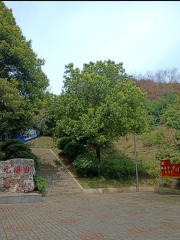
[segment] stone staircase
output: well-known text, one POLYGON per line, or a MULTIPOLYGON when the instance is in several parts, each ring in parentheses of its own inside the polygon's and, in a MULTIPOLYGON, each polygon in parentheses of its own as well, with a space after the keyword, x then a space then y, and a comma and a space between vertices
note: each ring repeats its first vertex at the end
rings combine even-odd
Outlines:
POLYGON ((69 171, 50 149, 36 148, 32 148, 32 152, 38 156, 40 160, 40 166, 39 170, 36 171, 36 174, 45 178, 47 183, 46 190, 46 196, 57 196, 63 194, 67 194, 82 193, 83 189, 73 176, 69 171))

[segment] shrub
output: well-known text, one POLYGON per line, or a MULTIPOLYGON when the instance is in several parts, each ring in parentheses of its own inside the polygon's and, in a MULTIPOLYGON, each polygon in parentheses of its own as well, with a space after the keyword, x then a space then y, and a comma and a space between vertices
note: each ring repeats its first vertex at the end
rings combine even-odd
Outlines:
POLYGON ((18 151, 20 152, 15 152, 12 156, 12 158, 19 158, 32 159, 34 160, 34 164, 35 170, 39 169, 39 159, 34 153, 26 151, 18 151))
POLYGON ((154 163, 150 164, 147 166, 147 170, 146 170, 148 173, 148 177, 153 178, 157 178, 159 175, 159 161, 155 161, 154 163))
POLYGON ((57 143, 56 144, 58 149, 63 150, 64 150, 65 146, 70 142, 71 142, 71 139, 68 137, 64 137, 57 139, 57 143))
POLYGON ((6 156, 5 157, 5 153, 3 153, 0 149, 0 161, 1 161, 5 160, 6 156))
MULTIPOLYGON (((138 171, 138 175, 144 177, 153 177, 157 176, 156 173, 155 165, 151 165, 147 166, 147 164, 144 164, 142 160, 139 160, 137 164, 138 171)), ((157 173, 158 175, 158 172, 157 173)))
POLYGON ((34 175, 33 178, 35 186, 35 190, 37 190, 41 192, 44 192, 46 188, 46 182, 45 178, 42 177, 37 175, 34 175))
POLYGON ((27 152, 31 152, 31 150, 29 146, 24 144, 19 144, 19 143, 17 144, 13 144, 8 146, 4 151, 6 153, 6 157, 9 158, 13 158, 13 156, 15 153, 23 151, 24 153, 24 151, 27 152))
MULTIPOLYGON (((100 163, 99 175, 104 177, 108 179, 118 179, 116 180, 123 179, 127 179, 135 176, 136 174, 135 164, 134 160, 125 155, 122 154, 119 158, 115 160, 110 159, 106 159, 100 163)), ((149 169, 147 165, 145 165, 141 160, 137 162, 138 170, 138 175, 141 176, 146 177, 150 176, 149 172, 148 171, 149 169)))
POLYGON ((68 143, 65 147, 63 151, 67 156, 74 157, 74 158, 78 155, 84 153, 88 152, 87 151, 87 150, 84 146, 84 145, 74 142, 69 142, 71 143, 68 143))
POLYGON ((24 143, 19 140, 15 139, 9 139, 5 141, 1 146, 1 151, 5 151, 6 148, 11 145, 15 144, 19 144, 24 145, 24 143))
POLYGON ((97 157, 89 153, 86 153, 78 155, 73 163, 73 166, 77 168, 79 173, 83 175, 97 175, 99 166, 99 161, 97 157))
POLYGON ((99 174, 104 177, 110 179, 116 179, 129 178, 133 176, 135 176, 135 166, 134 161, 133 161, 129 158, 123 158, 119 160, 117 160, 105 159, 105 160, 101 162, 100 167, 99 174))

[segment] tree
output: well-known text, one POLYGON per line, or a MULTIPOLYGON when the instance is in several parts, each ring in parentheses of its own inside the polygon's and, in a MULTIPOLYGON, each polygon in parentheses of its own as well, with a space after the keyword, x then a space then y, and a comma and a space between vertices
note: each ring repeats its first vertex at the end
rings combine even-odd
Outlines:
POLYGON ((102 62, 102 61, 96 63, 84 64, 84 68, 81 72, 78 68, 74 69, 73 64, 66 65, 66 71, 64 77, 64 86, 62 94, 55 99, 55 108, 57 123, 57 131, 59 136, 70 136, 77 140, 86 139, 88 144, 95 145, 97 157, 100 159, 100 148, 107 143, 107 141, 118 139, 119 137, 135 130, 134 128, 137 124, 139 125, 138 132, 143 131, 147 123, 146 118, 146 114, 145 103, 146 99, 144 94, 135 85, 124 72, 122 64, 115 64, 115 62, 110 60, 102 62))
MULTIPOLYGON (((161 120, 163 124, 164 122, 168 128, 171 128, 176 130, 176 132, 174 136, 174 143, 173 150, 168 148, 168 150, 165 157, 166 157, 170 158, 172 163, 179 163, 180 161, 180 95, 178 94, 174 102, 170 105, 168 107, 162 116, 161 120)), ((165 156, 159 156, 163 158, 165 156)))
POLYGON ((43 97, 43 91, 49 86, 49 81, 46 76, 41 69, 41 66, 44 65, 44 60, 36 57, 38 56, 32 51, 31 45, 31 40, 27 41, 23 35, 20 29, 16 24, 16 22, 12 14, 12 10, 9 10, 1 0, 0 5, 0 77, 10 82, 12 78, 17 80, 19 83, 18 88, 21 94, 27 98, 32 99, 32 100, 37 97, 43 97))
POLYGON ((136 84, 137 88, 139 86, 142 91, 147 93, 147 97, 149 100, 148 109, 149 115, 150 115, 154 118, 153 121, 156 125, 160 125, 160 120, 163 113, 168 106, 170 104, 175 100, 176 96, 180 91, 180 84, 179 82, 180 78, 180 74, 178 69, 177 68, 173 68, 171 69, 160 69, 154 72, 147 72, 144 76, 141 74, 133 74, 133 80, 136 84))
MULTIPOLYGON (((18 102, 22 102, 23 104, 19 104, 19 110, 15 108, 18 111, 16 112, 23 111, 23 117, 26 111, 27 115, 26 122, 23 118, 19 118, 19 124, 13 124, 13 132, 17 132, 20 131, 19 125, 21 128, 23 132, 24 127, 28 128, 31 124, 33 117, 38 114, 38 111, 42 108, 42 104, 44 99, 44 93, 49 84, 49 81, 47 77, 41 69, 41 66, 44 65, 44 60, 36 57, 38 56, 32 51, 31 45, 31 41, 27 41, 25 37, 22 34, 21 29, 17 26, 11 10, 8 9, 2 1, 0 1, 0 73, 1 81, 5 87, 6 90, 10 91, 15 88, 15 98, 18 98, 18 102), (28 115, 29 111, 31 111, 31 115, 28 115), (17 83, 14 85, 15 81, 17 83), (6 83, 2 81, 6 81, 6 83)), ((10 106, 10 102, 7 102, 12 100, 15 107, 16 105, 15 101, 13 101, 13 97, 9 95, 9 91, 8 93, 3 92, 3 96, 8 95, 9 97, 6 99, 6 104, 3 103, 3 113, 7 116, 1 118, 1 132, 6 132, 9 136, 12 132, 7 133, 8 128, 10 130, 12 126, 6 124, 10 124, 12 115, 5 114, 7 105, 10 106), (3 128, 2 126, 7 126, 3 128)), ((6 111, 9 112, 9 107, 6 111)), ((14 113, 16 117, 16 113, 13 111, 14 113)))
POLYGON ((24 131, 29 126, 29 122, 32 118, 35 112, 35 108, 33 113, 31 110, 31 104, 29 100, 19 95, 19 92, 17 88, 18 84, 14 79, 11 83, 5 80, 0 78, 0 113, 1 111, 0 118, 0 135, 2 139, 12 135, 12 136, 16 134, 21 131, 24 131))
POLYGON ((168 82, 172 83, 176 83, 180 81, 180 70, 178 68, 174 67, 173 68, 161 69, 159 69, 153 72, 154 71, 147 71, 145 74, 137 73, 132 74, 134 79, 139 80, 143 79, 148 80, 150 80, 154 82, 168 83, 168 82))

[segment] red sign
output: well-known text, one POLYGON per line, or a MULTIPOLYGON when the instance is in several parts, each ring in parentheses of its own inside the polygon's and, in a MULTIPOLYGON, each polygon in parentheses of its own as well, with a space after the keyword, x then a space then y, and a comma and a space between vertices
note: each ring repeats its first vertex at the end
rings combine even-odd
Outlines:
POLYGON ((160 161, 161 177, 174 178, 180 178, 180 164, 174 164, 176 165, 171 164, 170 160, 162 159, 164 160, 160 160, 160 161))

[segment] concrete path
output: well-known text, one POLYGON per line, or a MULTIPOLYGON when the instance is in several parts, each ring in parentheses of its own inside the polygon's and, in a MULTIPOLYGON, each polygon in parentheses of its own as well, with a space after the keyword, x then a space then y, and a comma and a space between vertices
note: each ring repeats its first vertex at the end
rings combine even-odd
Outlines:
POLYGON ((162 195, 151 192, 136 192, 134 193, 95 194, 88 194, 62 195, 58 197, 50 197, 42 198, 42 202, 34 203, 0 204, 0 240, 5 240, 9 239, 14 240, 32 240, 36 239, 45 240, 130 240, 180 240, 180 197, 176 195, 162 195))

